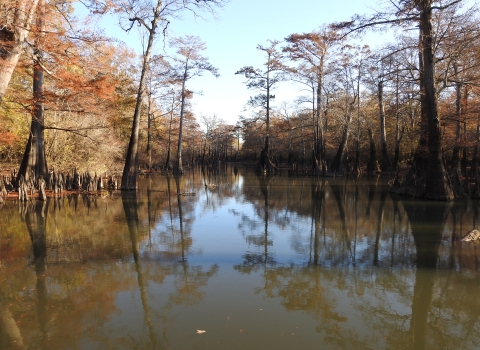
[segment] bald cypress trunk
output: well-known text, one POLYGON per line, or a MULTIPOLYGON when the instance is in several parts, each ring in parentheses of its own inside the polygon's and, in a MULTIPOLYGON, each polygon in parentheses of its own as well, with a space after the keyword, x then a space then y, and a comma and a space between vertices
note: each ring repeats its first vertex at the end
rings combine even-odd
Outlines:
POLYGON ((185 103, 185 84, 187 79, 188 61, 185 65, 185 69, 183 77, 182 85, 181 100, 180 123, 179 128, 179 132, 177 152, 177 157, 174 169, 174 174, 183 174, 184 172, 183 168, 182 155, 183 130, 184 109, 185 103))
POLYGON ((27 182, 31 177, 35 182, 41 177, 46 177, 48 172, 45 154, 44 133, 44 72, 42 66, 43 53, 41 48, 44 37, 44 28, 45 30, 43 15, 45 3, 44 0, 40 0, 37 21, 38 32, 35 40, 33 70, 33 97, 34 103, 32 113, 32 117, 30 129, 30 133, 22 161, 17 177, 18 180, 22 176, 27 182))
POLYGON ((437 200, 452 200, 456 197, 443 162, 440 123, 438 114, 437 97, 434 78, 435 64, 434 60, 432 16, 432 0, 417 0, 417 5, 420 12, 420 35, 419 42, 421 49, 419 56, 420 62, 420 77, 421 111, 422 115, 420 139, 410 171, 402 185, 394 189, 397 194, 401 194, 437 200))
POLYGON ((380 171, 378 161, 377 162, 376 149, 375 142, 373 136, 372 128, 369 125, 368 130, 370 149, 370 154, 369 161, 367 165, 367 175, 372 176, 376 174, 380 171))
POLYGON ((434 34, 432 23, 432 0, 424 0, 419 3, 421 11, 420 20, 422 46, 424 67, 424 90, 425 96, 424 101, 427 116, 428 126, 428 160, 426 188, 425 198, 440 200, 452 200, 455 196, 451 183, 443 163, 440 121, 438 116, 437 93, 435 86, 435 75, 433 39, 434 34))
MULTIPOLYGON (((461 180, 462 176, 461 169, 460 154, 462 141, 462 137, 461 122, 460 120, 462 112, 461 105, 461 90, 462 86, 461 82, 456 82, 456 119, 457 117, 456 126, 456 138, 452 156, 452 166, 450 172, 452 183, 456 193, 461 197, 465 197, 466 193, 462 185, 461 180)), ((454 64, 454 69, 457 81, 458 81, 457 73, 458 69, 457 64, 454 64)))
POLYGON ((383 100, 383 81, 379 81, 378 86, 378 101, 379 107, 380 129, 380 137, 381 157, 380 168, 382 172, 392 172, 392 164, 388 152, 386 138, 385 115, 385 110, 383 100))
POLYGON ((162 1, 158 0, 156 8, 154 10, 153 19, 151 23, 151 27, 147 28, 149 32, 148 42, 144 56, 138 90, 137 93, 136 104, 133 119, 132 130, 126 157, 121 183, 121 190, 137 190, 138 149, 140 124, 141 109, 145 90, 145 81, 149 66, 151 55, 151 51, 158 23, 161 20, 160 15, 162 7, 162 1))
POLYGON ((347 148, 347 144, 349 136, 351 126, 352 116, 352 111, 350 110, 345 124, 343 130, 341 141, 338 148, 334 159, 331 165, 328 170, 329 174, 343 175, 346 171, 345 161, 345 157, 347 148))

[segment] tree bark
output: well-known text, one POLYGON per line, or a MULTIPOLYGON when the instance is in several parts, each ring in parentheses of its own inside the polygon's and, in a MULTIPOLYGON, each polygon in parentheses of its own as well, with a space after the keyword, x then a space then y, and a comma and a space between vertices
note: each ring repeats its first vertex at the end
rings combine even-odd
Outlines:
MULTIPOLYGON (((270 65, 268 66, 266 76, 266 120, 265 143, 260 155, 260 159, 259 163, 257 167, 260 172, 268 173, 272 173, 276 170, 276 166, 272 162, 270 159, 270 143, 269 139, 270 133, 270 65)), ((270 64, 270 58, 270 54, 268 54, 268 63, 270 64)))
POLYGON ((148 101, 147 122, 147 150, 148 166, 148 170, 152 172, 152 138, 151 131, 153 123, 152 104, 152 97, 150 91, 149 94, 148 101))
MULTIPOLYGON (((461 123, 460 119, 462 114, 461 103, 461 90, 462 86, 461 81, 456 83, 456 119, 457 117, 456 126, 456 138, 452 156, 452 166, 450 172, 453 187, 458 196, 465 197, 466 193, 462 185, 461 180, 462 177, 461 170, 460 153, 462 141, 462 136, 461 123)), ((457 81, 459 79, 457 74, 458 70, 457 64, 454 64, 454 70, 456 77, 457 81)))
POLYGON ((480 152, 479 148, 480 138, 480 114, 477 118, 477 122, 475 143, 472 160, 471 172, 472 176, 472 180, 474 183, 474 187, 472 195, 471 194, 472 198, 480 198, 480 152))
POLYGON ((172 100, 172 104, 170 114, 169 128, 168 135, 167 155, 166 157, 165 168, 168 172, 172 169, 171 160, 171 136, 172 128, 173 116, 173 112, 175 99, 175 95, 173 92, 172 100))
POLYGON ((22 174, 26 182, 33 176, 35 183, 41 177, 46 177, 48 172, 45 154, 44 135, 44 72, 41 63, 43 57, 43 53, 41 49, 45 29, 43 16, 45 1, 40 0, 38 4, 37 26, 39 31, 35 39, 34 45, 33 78, 33 94, 34 104, 30 129, 30 133, 19 171, 17 175, 18 180, 22 174))
POLYGON ((179 127, 179 132, 177 152, 177 157, 175 166, 174 171, 175 174, 182 174, 184 173, 182 161, 182 152, 183 130, 183 121, 184 115, 185 97, 185 86, 187 78, 188 64, 188 60, 185 64, 185 69, 182 83, 181 100, 180 122, 179 127))
POLYGON ((375 142, 373 136, 372 129, 369 125, 368 129, 370 148, 370 154, 369 161, 367 165, 367 175, 372 176, 379 172, 379 165, 377 159, 375 142))
POLYGON ((322 173, 324 176, 327 170, 326 167, 325 151, 324 142, 324 134, 322 114, 323 83, 324 69, 324 56, 322 56, 320 61, 320 65, 318 69, 317 76, 317 107, 316 114, 317 112, 316 129, 316 151, 317 161, 320 166, 321 164, 322 173))
POLYGON ((421 11, 420 18, 420 22, 424 69, 424 89, 425 97, 424 101, 428 120, 428 159, 426 189, 425 197, 430 199, 441 200, 450 200, 454 199, 455 195, 443 163, 440 122, 438 114, 437 98, 437 94, 435 86, 435 71, 433 39, 434 35, 432 23, 432 0, 420 0, 419 4, 421 11))
POLYGON ((348 139, 350 131, 352 116, 352 112, 351 109, 348 113, 347 119, 343 129, 342 138, 335 157, 328 171, 332 174, 340 175, 344 175, 345 171, 345 154, 346 152, 348 139))
POLYGON ((145 88, 145 82, 151 56, 151 51, 158 23, 161 20, 160 15, 162 7, 162 0, 158 0, 156 8, 154 10, 153 18, 151 22, 151 28, 148 28, 149 34, 146 50, 143 58, 143 62, 139 85, 137 93, 136 104, 133 119, 132 130, 128 148, 122 177, 121 186, 121 190, 137 190, 137 184, 138 152, 138 147, 140 124, 141 110, 145 88))
POLYGON ((385 116, 385 112, 383 100, 383 82, 381 79, 378 83, 378 101, 379 107, 380 129, 380 139, 381 157, 380 168, 382 172, 392 172, 392 164, 388 152, 386 138, 385 116))
POLYGON ((397 65, 395 96, 395 114, 396 118, 395 131, 395 144, 394 157, 392 167, 394 172, 396 173, 398 172, 398 168, 400 153, 400 143, 403 136, 403 129, 400 133, 399 102, 399 78, 398 67, 397 65))
POLYGON ((435 85, 434 74, 435 69, 434 62, 432 15, 432 0, 416 0, 417 5, 420 12, 420 35, 419 42, 421 50, 419 55, 420 63, 420 85, 422 118, 420 139, 411 168, 403 184, 394 190, 398 194, 437 200, 451 200, 456 197, 443 162, 440 123, 438 115, 437 96, 435 85))
POLYGON ((22 0, 16 2, 17 6, 13 13, 13 20, 10 26, 3 26, 0 30, 0 101, 2 100, 7 89, 13 73, 18 63, 21 54, 23 50, 24 43, 29 33, 30 28, 40 0, 22 0), (27 10, 27 4, 31 5, 27 10))

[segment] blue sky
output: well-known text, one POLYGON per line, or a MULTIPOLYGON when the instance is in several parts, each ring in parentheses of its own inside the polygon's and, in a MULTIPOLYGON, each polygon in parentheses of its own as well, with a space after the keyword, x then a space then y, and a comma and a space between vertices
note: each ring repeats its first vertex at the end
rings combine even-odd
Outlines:
MULTIPOLYGON (((290 34, 308 32, 328 23, 347 20, 356 13, 366 13, 371 11, 371 7, 377 4, 377 0, 338 0, 334 1, 316 0, 297 0, 293 1, 279 0, 232 0, 222 8, 217 10, 217 20, 207 13, 203 14, 205 19, 196 19, 187 12, 181 20, 171 20, 168 36, 196 35, 206 42, 207 49, 204 53, 213 65, 217 67, 221 76, 217 79, 207 74, 189 81, 187 88, 196 91, 203 90, 203 95, 196 94, 193 100, 194 113, 198 118, 201 114, 209 116, 215 114, 229 123, 234 124, 240 114, 248 116, 250 111, 244 111, 245 105, 249 97, 257 93, 246 88, 243 77, 234 73, 244 66, 262 67, 263 54, 255 48, 259 44, 266 45, 268 39, 281 40, 290 34)), ((282 101, 292 102, 298 93, 299 87, 294 87, 290 82, 280 83, 273 93, 277 96, 273 104, 279 106, 282 101)), ((116 36, 140 52, 138 35, 133 32, 126 34, 109 20, 106 30, 107 34, 116 36)), ((378 33, 369 37, 374 46, 382 40, 378 33)), ((157 42, 157 53, 161 52, 161 42, 157 42)))

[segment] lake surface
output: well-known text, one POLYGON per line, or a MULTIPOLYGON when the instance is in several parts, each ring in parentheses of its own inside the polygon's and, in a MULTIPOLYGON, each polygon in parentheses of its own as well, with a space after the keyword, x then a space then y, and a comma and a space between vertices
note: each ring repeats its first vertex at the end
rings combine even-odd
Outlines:
POLYGON ((229 164, 214 172, 197 169, 179 178, 160 176, 140 178, 140 189, 136 194, 103 192, 102 196, 69 195, 42 202, 6 202, 0 209, 0 349, 398 349, 472 349, 480 347, 480 245, 461 243, 456 240, 473 228, 479 228, 480 202, 471 200, 448 203, 409 200, 392 196, 383 180, 322 179, 289 177, 286 172, 273 177, 260 177, 245 168, 236 172, 229 164))

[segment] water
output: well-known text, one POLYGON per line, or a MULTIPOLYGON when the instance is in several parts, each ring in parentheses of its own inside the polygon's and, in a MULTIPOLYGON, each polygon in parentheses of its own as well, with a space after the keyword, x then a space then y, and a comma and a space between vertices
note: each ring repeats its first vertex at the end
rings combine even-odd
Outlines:
POLYGON ((475 349, 480 345, 479 245, 460 243, 456 240, 478 225, 480 201, 446 203, 409 200, 393 197, 388 192, 388 185, 379 180, 320 179, 289 177, 287 173, 266 179, 241 168, 237 175, 229 165, 216 172, 192 171, 179 179, 163 176, 142 178, 137 194, 104 193, 100 196, 71 195, 36 203, 7 202, 0 210, 0 349, 344 349, 475 349))

